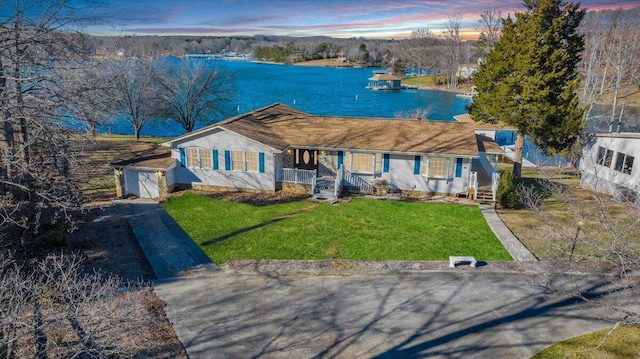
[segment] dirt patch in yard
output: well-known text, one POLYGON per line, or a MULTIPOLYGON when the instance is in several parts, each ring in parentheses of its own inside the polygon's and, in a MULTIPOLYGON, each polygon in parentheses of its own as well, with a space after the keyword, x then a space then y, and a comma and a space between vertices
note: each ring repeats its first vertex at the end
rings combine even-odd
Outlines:
MULTIPOLYGON (((97 270, 105 274, 113 274, 127 280, 137 281, 141 280, 148 281, 155 279, 155 275, 136 239, 127 221, 126 217, 121 214, 117 206, 107 205, 91 209, 82 216, 79 229, 71 235, 69 248, 65 249, 80 253, 86 258, 84 264, 85 270, 89 272, 97 270)), ((148 291, 141 297, 140 310, 141 325, 137 326, 133 332, 125 328, 120 332, 126 345, 127 339, 136 341, 135 351, 128 353, 128 357, 137 358, 188 358, 183 348, 164 312, 165 303, 159 299, 153 291, 148 291)))
POLYGON ((71 235, 70 248, 81 252, 85 257, 85 268, 89 271, 97 270, 115 275, 128 280, 143 280, 148 281, 155 279, 155 275, 136 239, 126 219, 118 210, 117 206, 109 205, 92 209, 81 218, 80 228, 71 235))

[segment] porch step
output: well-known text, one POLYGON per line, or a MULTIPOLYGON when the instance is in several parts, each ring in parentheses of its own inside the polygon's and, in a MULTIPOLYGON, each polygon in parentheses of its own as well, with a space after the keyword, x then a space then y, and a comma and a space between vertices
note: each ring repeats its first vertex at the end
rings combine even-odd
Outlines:
POLYGON ((495 200, 493 197, 493 193, 491 189, 482 188, 478 188, 477 196, 476 200, 479 202, 495 202, 495 200))
POLYGON ((326 177, 316 178, 316 184, 312 198, 318 200, 329 201, 333 201, 337 199, 335 195, 335 178, 326 177))

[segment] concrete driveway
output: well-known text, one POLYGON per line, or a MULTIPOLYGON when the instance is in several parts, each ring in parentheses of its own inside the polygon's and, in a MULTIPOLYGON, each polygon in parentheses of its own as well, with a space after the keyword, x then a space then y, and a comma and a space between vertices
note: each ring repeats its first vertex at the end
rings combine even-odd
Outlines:
MULTIPOLYGON (((321 276, 299 275, 270 276, 265 274, 224 272, 208 273, 189 278, 174 278, 157 283, 156 290, 161 299, 167 302, 166 312, 191 358, 415 358, 431 357, 454 358, 527 358, 549 345, 567 338, 607 327, 608 323, 598 320, 602 310, 574 300, 545 295, 526 283, 532 278, 528 274, 460 272, 389 274, 366 276, 321 276)), ((598 286, 584 278, 580 284, 585 287, 598 286)))

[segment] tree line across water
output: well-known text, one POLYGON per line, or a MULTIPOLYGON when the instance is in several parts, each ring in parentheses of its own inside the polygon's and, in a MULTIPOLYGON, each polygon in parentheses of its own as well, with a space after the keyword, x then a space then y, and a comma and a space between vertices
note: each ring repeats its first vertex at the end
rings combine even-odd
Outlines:
MULTIPOLYGON (((448 86, 456 87, 458 64, 482 59, 478 76, 478 96, 471 110, 479 120, 502 121, 515 125, 522 134, 531 136, 546 149, 560 153, 571 150, 584 133, 586 118, 593 105, 603 101, 613 102, 613 109, 606 119, 614 130, 625 107, 639 89, 640 33, 640 9, 586 13, 555 0, 527 1, 526 12, 503 21, 499 12, 487 12, 481 17, 481 37, 475 42, 463 42, 460 35, 461 17, 452 15, 444 33, 434 34, 428 29, 417 29, 405 40, 334 39, 324 38, 298 39, 267 36, 246 38, 182 37, 93 37, 65 28, 71 19, 62 16, 71 2, 18 1, 13 13, 0 19, 0 207, 0 247, 11 246, 25 253, 51 227, 72 231, 77 225, 74 215, 85 199, 76 173, 86 170, 86 152, 93 140, 87 133, 71 129, 64 120, 67 116, 84 123, 93 131, 102 119, 118 114, 130 120, 136 135, 149 117, 162 116, 180 122, 188 133, 196 121, 211 119, 229 92, 227 75, 192 62, 182 61, 169 66, 157 66, 156 59, 166 55, 181 55, 188 52, 254 52, 257 48, 290 47, 293 54, 325 57, 344 56, 347 60, 393 66, 399 62, 418 69, 439 68, 446 74, 448 86), (34 6, 42 6, 40 13, 32 11, 34 6)), ((30 316, 42 309, 34 290, 8 293, 6 287, 21 291, 22 274, 10 283, 5 275, 14 264, 13 254, 0 268, 2 284, 0 294, 0 358, 13 356, 6 351, 15 341, 16 323, 35 329, 18 332, 35 333, 34 351, 45 350, 48 334, 37 317, 30 316), (28 305, 17 312, 8 300, 14 295, 28 305)), ((638 284, 625 273, 639 271, 637 244, 614 248, 616 255, 593 250, 594 259, 624 268, 612 284, 627 284, 622 293, 637 294, 638 284)), ((638 233, 637 220, 615 241, 629 243, 623 234, 638 233)), ((626 308, 628 321, 638 321, 638 313, 626 308)), ((87 350, 99 350, 101 345, 93 343, 87 350)), ((610 219, 604 218, 601 227, 611 224, 610 219)), ((589 228, 578 227, 583 235, 589 228)))

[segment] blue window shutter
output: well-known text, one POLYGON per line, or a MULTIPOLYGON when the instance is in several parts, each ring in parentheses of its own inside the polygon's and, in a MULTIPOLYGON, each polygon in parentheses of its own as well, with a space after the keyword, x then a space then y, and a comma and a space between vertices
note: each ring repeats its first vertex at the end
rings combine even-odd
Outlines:
POLYGON ((462 171, 463 159, 461 158, 456 158, 456 164, 455 173, 455 177, 460 178, 462 175, 462 171))
POLYGON ((180 155, 180 162, 182 167, 184 167, 187 165, 186 160, 186 149, 181 147, 180 149, 179 147, 180 155))
POLYGON ((337 166, 339 170, 343 165, 344 161, 344 152, 342 151, 338 151, 337 166))
POLYGON ((227 150, 225 150, 225 169, 226 171, 230 171, 231 169, 231 152, 227 150))
POLYGON ((383 172, 387 173, 389 172, 389 168, 390 156, 389 154, 383 154, 383 172))
POLYGON ((414 169, 414 173, 415 175, 419 175, 420 174, 421 162, 421 156, 415 156, 414 169))
POLYGON ((219 168, 218 150, 214 150, 216 149, 212 150, 213 168, 214 170, 218 170, 219 168))
POLYGON ((261 152, 257 155, 259 155, 259 172, 261 173, 265 173, 265 154, 261 152))

